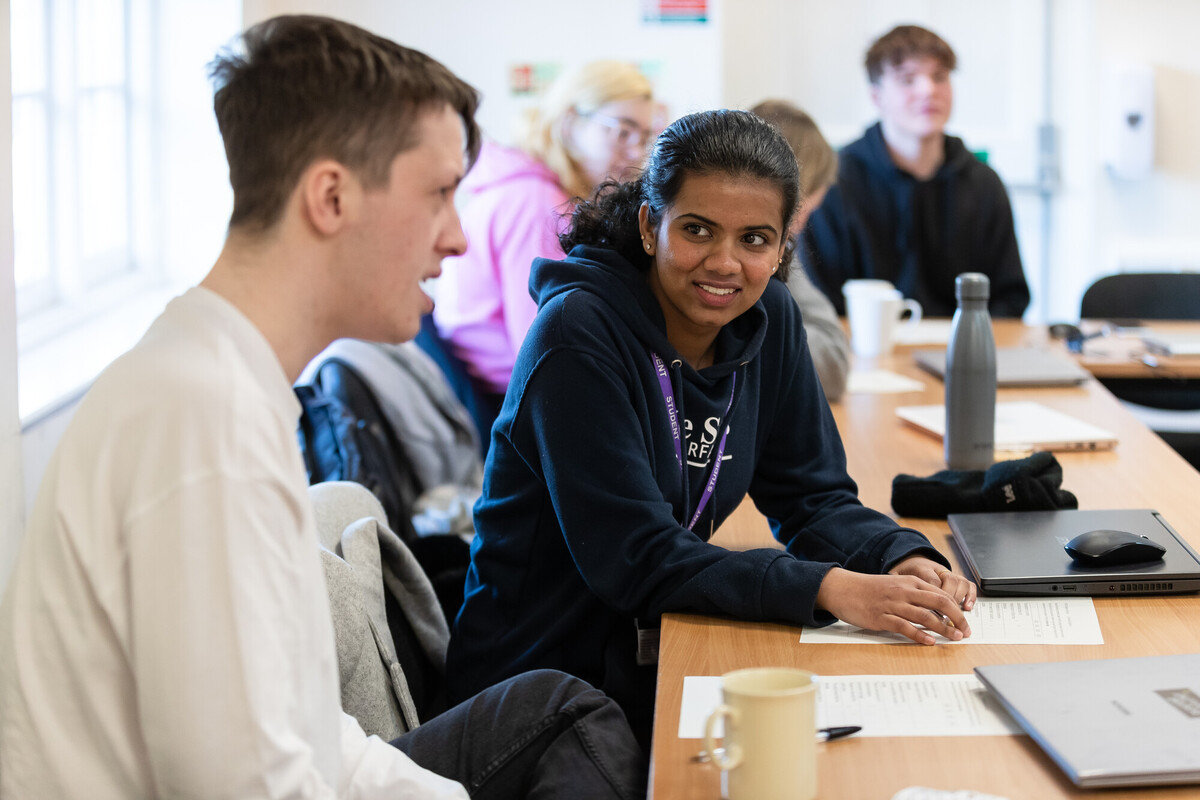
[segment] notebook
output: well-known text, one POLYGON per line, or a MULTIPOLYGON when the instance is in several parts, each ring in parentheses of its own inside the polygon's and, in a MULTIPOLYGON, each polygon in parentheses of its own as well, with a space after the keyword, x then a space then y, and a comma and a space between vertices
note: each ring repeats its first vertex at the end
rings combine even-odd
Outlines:
MULTIPOLYGON (((995 449, 1003 451, 1082 451, 1109 450, 1117 444, 1117 438, 1111 432, 1035 402, 1004 402, 996 404, 995 449)), ((899 406, 895 412, 903 421, 940 438, 945 435, 945 405, 899 406)))
POLYGON ((975 667, 976 675, 1018 723, 1079 788, 1087 788, 1200 783, 1200 653, 1115 659, 1007 664, 975 667))
MULTIPOLYGON (((1028 387, 1078 385, 1090 377, 1089 373, 1068 357, 1043 349, 1032 347, 1012 347, 996 349, 997 383, 998 387, 1028 387)), ((944 380, 945 373, 946 349, 927 349, 914 351, 914 358, 918 366, 944 380)))
POLYGON ((1179 331, 1157 331, 1150 328, 1142 337, 1142 341, 1148 350, 1155 353, 1171 356, 1200 356, 1200 334, 1195 332, 1179 331))
POLYGON ((1200 557, 1155 510, 1061 510, 1054 511, 951 514, 948 518, 954 544, 965 568, 984 595, 1121 595, 1186 593, 1200 591, 1200 557), (1167 549, 1163 560, 1142 564, 1102 567, 1078 567, 1064 549, 1065 544, 1079 534, 1098 529, 1117 529, 1145 535, 1167 549))

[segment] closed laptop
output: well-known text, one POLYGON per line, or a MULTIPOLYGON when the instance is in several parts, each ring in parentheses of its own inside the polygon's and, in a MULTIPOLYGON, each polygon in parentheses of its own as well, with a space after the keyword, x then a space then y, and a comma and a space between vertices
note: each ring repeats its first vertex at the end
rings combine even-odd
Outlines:
POLYGON ((1077 786, 1084 788, 1121 787, 1200 783, 1200 653, 1117 659, 1008 664, 975 667, 976 675, 1020 725, 1077 786))
POLYGON ((1200 558, 1156 510, 1136 510, 1073 510, 952 514, 948 518, 954 544, 981 593, 989 595, 1091 595, 1098 596, 1200 592, 1200 558), (1162 560, 1121 566, 1087 567, 1076 564, 1064 548, 1066 543, 1083 533, 1099 529, 1120 530, 1146 536, 1167 549, 1162 560))
MULTIPOLYGON (((995 449, 1001 451, 1095 451, 1111 449, 1117 444, 1117 437, 1109 431, 1033 401, 997 402, 995 409, 995 449)), ((896 415, 905 422, 939 438, 944 437, 945 425, 945 409, 943 404, 921 406, 900 406, 895 409, 896 415)))
MULTIPOLYGON (((1032 347, 996 348, 997 382, 998 387, 1035 387, 1076 385, 1091 377, 1089 373, 1068 357, 1044 349, 1032 347)), ((917 365, 944 380, 946 351, 942 349, 915 350, 913 355, 917 365)))

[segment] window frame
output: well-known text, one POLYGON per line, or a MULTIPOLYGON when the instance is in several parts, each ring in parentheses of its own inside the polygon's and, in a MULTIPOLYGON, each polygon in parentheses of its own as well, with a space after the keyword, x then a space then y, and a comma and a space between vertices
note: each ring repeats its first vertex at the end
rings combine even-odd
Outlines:
MULTIPOLYGON (((158 147, 155 123, 153 66, 157 56, 152 36, 139 41, 134 32, 156 30, 157 3, 146 0, 116 0, 121 12, 122 46, 116 80, 90 85, 79 76, 84 11, 88 0, 33 0, 40 5, 43 39, 40 53, 43 82, 39 91, 12 91, 14 118, 19 104, 39 104, 46 140, 41 168, 45 189, 45 241, 23 246, 21 228, 14 224, 15 260, 37 248, 46 260, 46 274, 16 288, 19 349, 25 352, 113 311, 115 307, 164 282, 154 230, 156 195, 154 181, 139 175, 136 158, 148 160, 151 172, 157 169, 158 147), (90 255, 83 254, 87 181, 95 175, 85 167, 88 133, 80 127, 85 105, 104 95, 113 98, 118 112, 109 118, 120 127, 120 179, 123 197, 122 233, 115 249, 90 255), (147 152, 137 153, 138 142, 147 152)), ((14 179, 14 207, 18 206, 22 187, 14 179)), ((19 145, 14 142, 14 159, 19 145)))

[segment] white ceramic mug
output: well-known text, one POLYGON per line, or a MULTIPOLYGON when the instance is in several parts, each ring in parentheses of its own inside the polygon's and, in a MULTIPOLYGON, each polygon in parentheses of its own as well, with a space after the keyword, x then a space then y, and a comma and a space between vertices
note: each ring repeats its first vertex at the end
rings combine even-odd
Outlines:
POLYGON ((816 766, 815 685, 810 672, 791 668, 754 668, 734 671, 722 676, 723 703, 712 712, 706 723, 705 746, 713 763, 727 774, 729 800, 814 800, 817 790, 816 766), (717 749, 714 739, 714 728, 718 720, 724 720, 724 749, 717 749))
POLYGON ((887 281, 868 279, 857 279, 844 282, 843 290, 850 327, 852 348, 856 355, 864 357, 879 357, 890 353, 895 341, 895 328, 905 310, 909 311, 911 316, 903 325, 916 326, 922 318, 922 307, 916 300, 903 298, 900 292, 887 281))

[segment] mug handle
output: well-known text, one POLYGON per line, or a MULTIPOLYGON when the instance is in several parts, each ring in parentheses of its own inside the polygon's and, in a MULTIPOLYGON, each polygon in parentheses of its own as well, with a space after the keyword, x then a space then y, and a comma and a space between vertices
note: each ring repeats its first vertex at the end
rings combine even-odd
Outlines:
POLYGON ((916 299, 907 298, 902 301, 902 308, 908 309, 910 313, 910 317, 905 323, 906 326, 915 326, 921 321, 923 314, 923 310, 921 305, 916 299))
POLYGON ((736 725, 740 719, 740 714, 737 709, 725 704, 721 704, 708 716, 705 727, 705 748, 712 762, 722 771, 732 770, 742 763, 742 757, 741 748, 735 744, 727 744, 723 749, 716 747, 714 739, 714 729, 717 721, 724 717, 726 721, 726 739, 728 739, 728 732, 731 725, 736 725))

